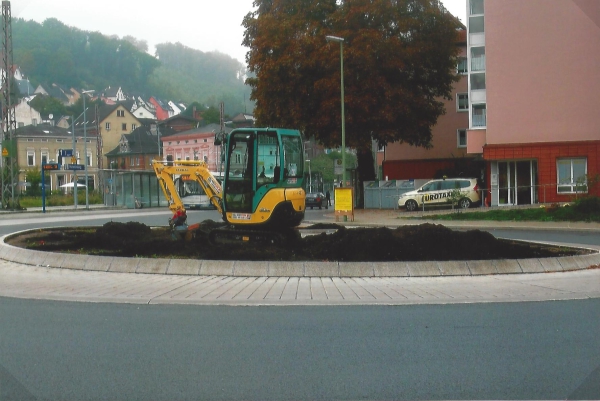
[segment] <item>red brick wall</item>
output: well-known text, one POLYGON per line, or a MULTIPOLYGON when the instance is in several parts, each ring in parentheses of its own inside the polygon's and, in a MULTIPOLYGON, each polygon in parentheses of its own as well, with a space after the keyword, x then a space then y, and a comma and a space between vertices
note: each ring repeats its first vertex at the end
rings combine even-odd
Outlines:
POLYGON ((442 159, 437 159, 435 160, 387 160, 383 162, 383 178, 387 178, 391 180, 425 179, 429 179, 433 178, 436 172, 443 169, 454 168, 454 160, 442 159))
MULTIPOLYGON (((546 202, 563 202, 570 201, 574 198, 574 194, 557 194, 556 190, 557 178, 557 159, 567 157, 587 157, 588 178, 600 174, 600 141, 586 141, 581 142, 538 143, 511 145, 485 145, 483 151, 483 158, 488 161, 536 159, 538 167, 538 185, 546 185, 546 202)), ((589 189, 589 195, 600 196, 600 189, 598 185, 589 189)), ((542 196, 540 191, 540 201, 542 196)))

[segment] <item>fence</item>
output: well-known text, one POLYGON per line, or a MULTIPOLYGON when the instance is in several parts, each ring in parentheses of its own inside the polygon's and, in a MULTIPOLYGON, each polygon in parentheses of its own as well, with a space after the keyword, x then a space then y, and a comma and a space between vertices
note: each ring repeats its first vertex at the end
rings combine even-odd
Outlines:
POLYGON ((387 180, 385 181, 368 181, 364 183, 364 200, 365 208, 370 209, 397 209, 400 195, 413 190, 429 180, 387 180))
MULTIPOLYGON (((543 204, 574 201, 588 193, 587 185, 575 186, 574 192, 558 192, 559 184, 544 184, 540 185, 516 186, 507 187, 493 186, 491 188, 477 189, 480 201, 473 207, 488 208, 520 207, 543 204)), ((403 193, 417 189, 429 180, 416 180, 412 181, 398 180, 376 181, 364 182, 365 209, 399 209, 398 200, 403 193)), ((446 206, 451 209, 450 203, 437 203, 437 206, 446 206)), ((423 204, 420 209, 424 210, 432 206, 423 204)))

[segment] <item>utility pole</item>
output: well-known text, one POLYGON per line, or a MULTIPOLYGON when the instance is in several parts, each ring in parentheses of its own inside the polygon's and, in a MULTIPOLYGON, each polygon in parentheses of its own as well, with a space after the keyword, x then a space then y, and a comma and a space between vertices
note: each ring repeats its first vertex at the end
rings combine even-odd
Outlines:
POLYGON ((2 1, 2 27, 3 31, 2 36, 2 69, 2 126, 3 130, 2 137, 2 208, 8 208, 10 198, 10 209, 15 209, 18 202, 18 193, 15 198, 15 190, 18 184, 18 167, 16 138, 15 134, 16 122, 14 111, 12 106, 14 101, 11 94, 12 90, 12 75, 13 59, 11 6, 10 1, 2 1))

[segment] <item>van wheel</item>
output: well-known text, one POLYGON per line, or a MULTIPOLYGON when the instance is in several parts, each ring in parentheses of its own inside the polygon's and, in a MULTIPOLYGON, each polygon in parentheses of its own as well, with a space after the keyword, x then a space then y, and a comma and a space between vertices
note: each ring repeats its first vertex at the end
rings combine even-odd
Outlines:
POLYGON ((408 200, 405 204, 406 210, 409 211, 413 211, 417 210, 418 206, 417 202, 413 200, 408 200))
POLYGON ((467 209, 471 207, 471 203, 470 199, 466 198, 462 198, 459 202, 458 204, 460 208, 465 209, 467 209))

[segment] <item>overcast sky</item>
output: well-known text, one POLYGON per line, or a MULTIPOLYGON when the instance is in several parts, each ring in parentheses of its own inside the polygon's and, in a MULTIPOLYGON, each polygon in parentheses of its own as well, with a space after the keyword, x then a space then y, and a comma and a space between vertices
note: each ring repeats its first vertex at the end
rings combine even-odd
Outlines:
MULTIPOLYGON (((120 37, 129 35, 148 42, 150 54, 156 44, 168 42, 174 43, 179 42, 188 47, 206 52, 220 51, 244 63, 246 50, 241 44, 244 30, 241 24, 244 17, 252 8, 253 0, 104 0, 100 1, 78 0, 11 0, 12 17, 41 22, 48 18, 54 17, 67 25, 88 31, 97 31, 107 36, 116 35, 120 37)), ((460 18, 465 24, 466 0, 441 0, 445 7, 454 15, 460 18)))

